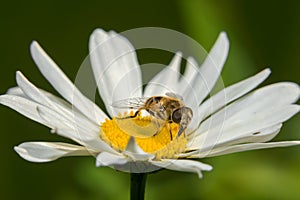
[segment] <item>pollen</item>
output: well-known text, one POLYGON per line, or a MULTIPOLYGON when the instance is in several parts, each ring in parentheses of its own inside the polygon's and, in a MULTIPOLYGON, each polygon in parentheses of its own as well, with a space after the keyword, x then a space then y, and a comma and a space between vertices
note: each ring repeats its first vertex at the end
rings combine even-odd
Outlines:
POLYGON ((177 134, 179 129, 179 125, 175 123, 159 122, 151 116, 145 116, 137 115, 135 118, 133 112, 125 113, 111 119, 106 119, 101 125, 101 132, 100 136, 104 141, 110 145, 116 150, 120 152, 125 150, 129 141, 130 137, 134 137, 137 144, 143 151, 149 153, 154 154, 156 159, 167 158, 176 158, 176 155, 184 151, 187 143, 187 138, 186 140, 185 134, 181 134, 178 138, 177 134))

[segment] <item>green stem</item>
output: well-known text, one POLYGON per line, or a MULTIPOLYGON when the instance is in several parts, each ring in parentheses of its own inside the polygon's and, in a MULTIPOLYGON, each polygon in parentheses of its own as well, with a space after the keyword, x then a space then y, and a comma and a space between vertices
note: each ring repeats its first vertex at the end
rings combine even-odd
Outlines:
POLYGON ((130 199, 133 200, 144 200, 145 188, 146 183, 147 173, 131 173, 131 182, 130 195, 130 199))

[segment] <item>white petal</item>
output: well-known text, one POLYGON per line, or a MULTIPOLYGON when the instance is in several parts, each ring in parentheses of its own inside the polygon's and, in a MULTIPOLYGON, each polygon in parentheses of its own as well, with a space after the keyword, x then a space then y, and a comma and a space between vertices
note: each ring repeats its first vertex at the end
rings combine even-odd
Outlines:
MULTIPOLYGON (((37 91, 41 94, 38 95, 45 96, 40 99, 48 98, 44 101, 40 101, 39 99, 35 99, 36 100, 43 106, 51 104, 49 109, 51 109, 56 112, 59 113, 70 121, 73 122, 74 129, 79 128, 79 127, 83 129, 87 132, 91 131, 98 132, 99 132, 99 125, 96 124, 92 122, 80 113, 75 109, 68 103, 62 99, 56 96, 52 95, 52 94, 41 89, 37 88, 33 85, 26 79, 28 82, 28 84, 36 88, 30 88, 28 91, 27 85, 25 88, 23 85, 24 91, 25 91, 27 95, 25 95, 21 88, 17 87, 11 88, 7 91, 7 94, 19 97, 21 97, 20 101, 23 101, 23 99, 27 99, 24 101, 28 101, 30 102, 35 100, 33 98, 32 100, 29 96, 33 97, 31 93, 30 95, 30 90, 34 89, 35 90, 39 90, 37 91)), ((37 108, 38 104, 34 102, 32 102, 35 108, 37 108)), ((31 110, 31 111, 35 111, 36 109, 33 109, 35 110, 31 110)), ((41 117, 40 114, 39 117, 41 117)), ((53 128, 53 126, 50 127, 53 128)), ((22 111, 21 114, 23 113, 22 111)))
MULTIPOLYGON (((72 108, 71 104, 60 98, 46 91, 39 88, 37 89, 41 90, 39 91, 45 94, 52 102, 58 104, 56 105, 60 105, 61 108, 65 108, 69 110, 72 108)), ((18 96, 27 99, 32 100, 25 94, 24 94, 23 90, 19 87, 15 87, 11 88, 5 93, 9 95, 18 96)))
POLYGON ((52 102, 42 93, 31 83, 28 80, 20 71, 17 71, 16 76, 16 80, 18 85, 22 90, 25 94, 25 95, 34 101, 38 103, 42 104, 46 106, 53 106, 52 102))
POLYGON ((91 131, 92 130, 96 132, 99 132, 99 125, 95 123, 92 122, 79 112, 79 111, 63 100, 57 97, 34 86, 21 72, 17 72, 16 78, 19 86, 25 94, 29 99, 34 101, 51 109, 67 118, 69 122, 70 121, 74 123, 73 127, 80 127, 87 130, 87 131, 91 131))
MULTIPOLYGON (((172 92, 176 94, 183 95, 185 91, 192 91, 192 85, 191 85, 193 73, 196 73, 195 66, 193 62, 194 60, 190 61, 188 60, 186 73, 180 79, 180 68, 182 53, 178 52, 173 58, 169 65, 156 75, 147 85, 145 89, 144 96, 150 96, 163 95, 168 92, 172 92)), ((191 108, 194 112, 194 115, 192 121, 189 126, 189 129, 194 130, 198 126, 199 120, 199 116, 197 112, 194 111, 198 109, 198 104, 194 101, 188 101, 185 99, 183 99, 187 106, 191 108)))
POLYGON ((126 150, 122 153, 127 156, 128 156, 134 161, 146 161, 155 157, 153 154, 149 154, 143 151, 136 143, 134 137, 131 137, 127 145, 126 150))
POLYGON ((21 114, 33 120, 45 125, 49 127, 51 127, 51 125, 41 118, 37 110, 37 108, 38 104, 34 103, 31 101, 21 97, 12 95, 1 95, 0 98, 0 103, 11 108, 15 110, 21 114))
POLYGON ((233 138, 228 142, 220 144, 219 146, 228 146, 236 144, 247 143, 258 143, 266 142, 271 140, 280 132, 282 125, 281 123, 270 127, 262 129, 257 132, 246 135, 239 136, 235 138, 233 138))
POLYGON ((31 119, 47 126, 51 128, 53 133, 55 132, 64 137, 69 138, 82 145, 98 151, 106 151, 114 153, 118 153, 99 138, 99 129, 94 130, 90 129, 86 129, 76 124, 76 121, 72 120, 64 113, 58 113, 55 111, 42 105, 36 103, 30 100, 26 99, 22 97, 10 95, 0 95, 0 103, 9 107, 15 110, 25 116, 31 119))
POLYGON ((299 86, 292 83, 279 83, 270 85, 255 91, 228 106, 212 116, 202 123, 196 132, 195 137, 190 143, 190 148, 196 148, 200 146, 203 148, 211 147, 220 143, 228 142, 234 138, 240 137, 251 133, 255 133, 265 128, 284 122, 299 111, 299 106, 295 105, 289 105, 297 100, 299 96, 299 86))
POLYGON ((64 143, 48 142, 27 142, 23 143, 18 146, 14 147, 14 150, 23 158, 29 161, 34 162, 47 162, 55 160, 61 157, 70 156, 89 156, 95 153, 93 152, 92 152, 81 146, 64 143))
POLYGON ((165 95, 165 93, 170 92, 181 95, 181 91, 179 87, 180 69, 181 60, 182 54, 181 52, 178 52, 173 58, 168 66, 161 71, 152 78, 149 82, 145 88, 144 95, 146 97, 161 95, 165 95))
POLYGON ((157 166, 171 170, 189 172, 193 172, 198 174, 199 178, 202 178, 202 171, 208 171, 212 170, 212 167, 209 165, 202 163, 198 161, 188 160, 180 160, 168 159, 164 159, 160 161, 151 161, 151 163, 157 166))
POLYGON ((39 69, 44 76, 59 93, 67 100, 91 120, 98 124, 103 121, 107 117, 104 112, 91 101, 82 94, 74 85, 61 70, 47 54, 43 50, 38 44, 37 42, 32 42, 31 47, 31 53, 34 60, 39 69))
MULTIPOLYGON (((93 130, 92 129, 88 130, 84 129, 85 133, 84 135, 78 135, 75 133, 77 129, 83 128, 85 127, 80 127, 76 125, 76 121, 70 119, 64 115, 60 113, 58 113, 44 106, 40 105, 38 105, 36 109, 37 109, 38 113, 43 120, 50 124, 54 130, 64 129, 70 129, 74 131, 74 134, 71 136, 77 139, 81 138, 79 139, 85 140, 97 138, 99 134, 99 129, 93 130)), ((62 135, 65 136, 66 138, 66 135, 62 135)), ((76 119, 79 120, 81 119, 76 119)))
POLYGON ((221 144, 234 141, 238 138, 244 137, 253 134, 257 133, 261 130, 279 123, 281 123, 287 120, 294 115, 300 110, 300 106, 296 105, 290 105, 271 110, 256 114, 248 112, 249 117, 240 118, 240 120, 237 119, 227 120, 220 126, 212 128, 195 137, 189 146, 190 149, 198 149, 200 146, 200 149, 205 150, 208 148, 212 148, 221 144))
POLYGON ((25 98, 27 98, 27 97, 23 92, 21 89, 22 88, 20 88, 16 86, 16 87, 9 88, 6 93, 7 94, 11 95, 18 96, 25 98))
MULTIPOLYGON (((54 131, 61 135, 65 137, 67 137, 77 142, 78 143, 93 149, 97 151, 104 151, 112 153, 118 154, 117 152, 106 143, 100 139, 99 134, 100 136, 100 129, 95 130, 97 131, 91 130, 86 130, 81 127, 75 125, 76 121, 69 121, 69 120, 58 113, 55 112, 42 106, 38 106, 38 110, 39 114, 42 118, 53 126, 54 126, 54 131), (65 130, 64 127, 65 127, 70 131, 65 130)), ((81 119, 77 119, 75 120, 79 120, 81 119)))
POLYGON ((193 82, 195 77, 198 72, 199 68, 197 62, 191 57, 190 56, 187 60, 186 68, 184 73, 179 82, 178 86, 179 90, 178 94, 180 94, 183 98, 184 102, 186 106, 191 108, 193 112, 193 117, 191 122, 190 123, 186 132, 187 133, 193 132, 199 125, 200 121, 200 116, 201 118, 200 112, 198 112, 198 105, 199 105, 196 100, 196 95, 194 92, 193 86, 193 82), (190 93, 194 94, 191 96, 187 96, 185 95, 190 93))
POLYGON ((194 76, 196 76, 198 72, 199 68, 197 61, 192 57, 189 57, 187 58, 186 67, 182 77, 181 78, 179 82, 180 93, 183 97, 186 93, 187 94, 193 89, 193 85, 192 85, 194 78, 194 76))
POLYGON ((118 165, 119 164, 114 165, 114 167, 116 170, 125 172, 130 173, 150 173, 161 169, 161 167, 154 165, 151 163, 147 161, 130 161, 124 164, 118 165))
POLYGON ((220 125, 224 122, 224 118, 226 115, 226 121, 230 119, 237 121, 243 120, 244 121, 249 117, 254 117, 249 114, 262 114, 265 112, 270 112, 275 109, 279 109, 279 107, 287 105, 295 102, 299 98, 300 90, 298 85, 293 83, 288 83, 282 82, 280 83, 272 84, 259 89, 247 95, 231 104, 220 111, 213 115, 212 120, 208 119, 207 121, 202 123, 201 128, 198 130, 206 129, 210 127, 215 127, 216 125, 220 125))
POLYGON ((181 90, 180 94, 183 96, 185 104, 193 110, 193 117, 191 123, 190 123, 188 132, 193 132, 199 125, 201 118, 202 120, 201 112, 197 111, 199 110, 198 106, 209 93, 217 81, 222 70, 224 64, 226 60, 229 48, 229 43, 226 35, 223 31, 219 36, 215 44, 211 50, 209 54, 205 60, 202 64, 200 68, 195 60, 191 57, 188 58, 187 63, 186 70, 183 76, 180 81, 179 86, 180 90, 181 90))
POLYGON ((142 93, 142 87, 141 72, 136 57, 135 50, 128 40, 122 36, 118 35, 113 32, 107 33, 100 29, 96 29, 91 35, 89 44, 90 52, 90 57, 93 71, 101 97, 105 104, 108 111, 112 116, 116 114, 110 105, 115 101, 132 97, 141 97, 142 93))
POLYGON ((122 156, 124 155, 119 155, 113 154, 106 152, 102 152, 101 154, 100 152, 96 158, 96 167, 105 166, 122 165, 128 162, 129 160, 129 158, 122 156))
MULTIPOLYGON (((16 105, 11 106, 7 105, 24 115, 53 129, 52 132, 55 132, 62 136, 67 137, 74 140, 78 142, 78 137, 75 137, 74 134, 78 135, 79 128, 84 134, 92 132, 97 136, 99 132, 99 126, 91 122, 82 115, 81 115, 73 109, 72 109, 70 105, 62 99, 40 89, 41 94, 42 92, 54 106, 51 106, 51 108, 45 107, 41 104, 34 102, 26 95, 23 92, 19 87, 15 87, 10 89, 7 93, 13 96, 17 96, 16 98, 10 97, 8 101, 11 103, 17 99, 16 103, 20 104, 21 109, 14 106, 16 105), (27 109, 27 111, 22 111, 24 104, 29 104, 30 108, 34 109, 27 109), (29 116, 30 111, 35 115, 36 115, 37 119, 29 116), (65 124, 61 122, 67 121, 68 122, 65 124)), ((44 101, 40 103, 45 103, 44 101)))
POLYGON ((199 105, 212 89, 217 81, 219 77, 222 70, 224 64, 226 60, 229 48, 229 42, 227 36, 225 32, 221 32, 216 42, 211 50, 209 54, 199 69, 195 72, 192 83, 191 83, 193 90, 187 91, 183 96, 186 101, 186 105, 193 104, 191 101, 195 101, 199 105))
MULTIPOLYGON (((67 130, 72 129, 72 127, 69 121, 65 119, 63 115, 61 115, 54 116, 55 115, 55 112, 41 105, 24 98, 16 96, 8 95, 4 95, 0 96, 0 103, 9 107, 15 110, 21 114, 31 119, 47 126, 53 129, 54 131, 58 126, 60 129, 67 130), (49 115, 54 117, 53 118, 49 117, 50 119, 48 120, 43 117, 43 113, 52 113, 49 115), (41 116, 41 110, 44 111, 41 116)), ((72 139, 76 140, 77 137, 75 137, 74 133, 71 135, 67 134, 70 132, 64 132, 63 131, 62 136, 72 139)))
POLYGON ((223 147, 217 148, 211 151, 207 156, 209 157, 216 156, 233 153, 237 152, 241 152, 245 151, 262 149, 280 147, 285 147, 297 145, 300 145, 300 141, 283 141, 281 142, 260 143, 257 143, 243 144, 226 147, 223 147))
MULTIPOLYGON (((255 133, 248 133, 250 134, 232 136, 231 140, 220 142, 214 146, 209 149, 210 148, 204 149, 194 150, 187 153, 182 153, 177 156, 182 157, 202 158, 205 157, 209 154, 216 149, 220 148, 224 148, 230 146, 238 144, 249 143, 261 143, 269 141, 275 137, 280 131, 282 124, 278 124, 261 130, 255 133)), ((186 149, 189 150, 189 148, 186 149)))
MULTIPOLYGON (((74 129, 72 121, 68 120, 64 115, 56 113, 56 112, 42 105, 36 103, 32 101, 18 96, 8 95, 1 95, 0 98, 0 103, 9 107, 15 110, 21 114, 31 119, 47 126, 53 129, 54 130, 59 129, 57 128, 64 130, 72 130, 74 129)), ((77 140, 78 137, 77 137, 74 132, 72 135, 66 134, 63 131, 62 136, 77 140)))
POLYGON ((215 95, 210 98, 200 105, 198 112, 201 113, 201 119, 205 118, 216 111, 221 108, 225 105, 233 101, 247 93, 256 87, 268 77, 271 72, 270 69, 266 69, 255 75, 237 83, 230 86, 219 92, 215 95))

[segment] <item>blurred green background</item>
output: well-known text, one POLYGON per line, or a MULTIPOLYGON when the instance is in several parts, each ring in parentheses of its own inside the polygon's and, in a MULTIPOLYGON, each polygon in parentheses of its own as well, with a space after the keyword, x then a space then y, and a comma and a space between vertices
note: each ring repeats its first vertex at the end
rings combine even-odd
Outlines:
MULTIPOLYGON (((33 39, 38 40, 46 50, 73 81, 78 68, 88 53, 88 39, 91 32, 97 27, 119 32, 138 27, 150 26, 170 28, 187 34, 202 44, 206 49, 210 49, 220 31, 225 30, 229 35, 231 46, 229 57, 223 72, 223 79, 226 85, 231 84, 270 66, 273 73, 266 83, 282 81, 291 81, 299 83, 300 63, 300 1, 290 0, 281 1, 235 0, 219 1, 215 0, 199 1, 93 1, 38 1, 29 0, 25 1, 11 1, 1 2, 0 28, 0 93, 5 93, 8 88, 15 85, 15 70, 21 70, 35 84, 50 91, 55 92, 43 78, 31 60, 28 46, 33 39)), ((25 141, 66 141, 66 139, 50 134, 49 129, 30 120, 1 105, 0 109, 1 129, 0 152, 1 157, 0 174, 1 199, 29 199, 60 200, 129 199, 129 174, 115 171, 109 168, 95 168, 95 158, 90 157, 64 158, 50 163, 42 164, 30 163, 20 158, 13 150, 13 146, 25 141)), ((202 160, 214 166, 214 171, 205 173, 201 181, 195 174, 183 173, 165 170, 148 176, 146 191, 146 199, 162 199, 166 198, 179 199, 296 199, 300 199, 300 147, 286 148, 246 152, 202 160)), ((299 114, 287 122, 276 140, 300 139, 299 114)), ((141 62, 151 59, 159 61, 155 55, 143 55, 139 57, 141 62)), ((161 63, 166 63, 171 59, 161 56, 161 63)))

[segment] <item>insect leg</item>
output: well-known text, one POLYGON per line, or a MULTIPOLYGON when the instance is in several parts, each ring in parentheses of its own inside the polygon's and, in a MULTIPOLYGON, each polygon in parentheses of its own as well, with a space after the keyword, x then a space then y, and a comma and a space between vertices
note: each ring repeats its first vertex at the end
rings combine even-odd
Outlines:
POLYGON ((135 115, 123 117, 116 117, 116 119, 126 119, 133 118, 137 117, 137 116, 142 109, 138 109, 134 114, 135 115))
POLYGON ((179 130, 177 134, 177 138, 178 137, 183 133, 183 131, 187 128, 185 127, 181 125, 180 124, 179 130))
POLYGON ((168 127, 170 135, 170 140, 172 141, 173 140, 172 131, 170 124, 171 123, 168 123, 168 127))

